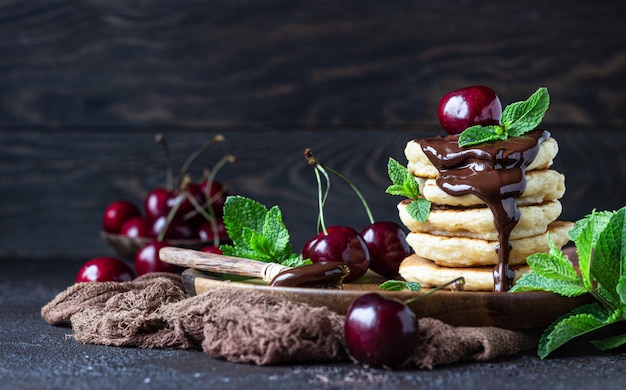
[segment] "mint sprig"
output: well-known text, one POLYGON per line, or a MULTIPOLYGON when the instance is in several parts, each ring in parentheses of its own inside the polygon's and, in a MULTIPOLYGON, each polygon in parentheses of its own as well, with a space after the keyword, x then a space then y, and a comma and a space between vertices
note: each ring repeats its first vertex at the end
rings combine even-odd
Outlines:
MULTIPOLYGON (((598 302, 580 306, 556 321, 544 331, 539 343, 538 354, 542 359, 567 342, 581 335, 617 322, 626 321, 626 206, 616 211, 593 212, 577 222, 568 233, 569 237, 576 245, 579 262, 580 277, 572 264, 552 242, 549 238, 550 252, 546 254, 533 254, 526 259, 532 271, 521 277, 510 292, 544 290, 570 297, 579 296, 589 292, 598 302)), ((600 350, 616 348, 626 343, 626 333, 609 338, 592 342, 600 350)))
POLYGON ((505 107, 503 111, 498 125, 493 125, 485 126, 477 125, 469 127, 460 134, 458 142, 460 147, 472 146, 483 143, 505 140, 511 137, 515 137, 523 135, 535 129, 541 122, 549 106, 549 94, 547 88, 541 86, 537 91, 530 96, 527 100, 513 103, 505 107))
POLYGON ((410 282, 399 280, 387 280, 379 285, 379 289, 387 291, 400 291, 407 290, 413 292, 417 292, 421 291, 421 286, 419 282, 410 282))
POLYGON ((431 207, 431 202, 420 196, 419 186, 415 178, 408 170, 408 169, 393 158, 389 158, 388 165, 388 174, 392 182, 385 192, 392 195, 405 196, 413 201, 408 205, 406 210, 411 217, 423 223, 428 217, 431 207))
POLYGON ((223 220, 229 236, 233 243, 232 245, 221 245, 220 248, 226 255, 246 258, 268 262, 274 262, 293 267, 311 263, 310 260, 302 259, 299 255, 292 253, 292 248, 290 244, 290 235, 282 220, 282 214, 278 206, 274 206, 269 210, 261 204, 251 199, 241 196, 229 196, 225 202, 223 220))

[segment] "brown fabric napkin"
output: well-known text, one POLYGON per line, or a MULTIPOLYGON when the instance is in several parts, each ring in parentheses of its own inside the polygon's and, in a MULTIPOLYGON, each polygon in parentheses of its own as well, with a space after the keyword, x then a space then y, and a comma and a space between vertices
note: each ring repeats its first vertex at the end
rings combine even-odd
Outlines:
MULTIPOLYGON (((42 308, 41 313, 44 320, 53 325, 71 325, 76 340, 85 343, 146 348, 173 348, 200 349, 212 357, 237 362, 264 365, 292 363, 349 361, 344 345, 343 328, 344 316, 326 309, 289 301, 256 292, 224 287, 195 296, 186 295, 179 275, 160 273, 143 275, 131 282, 77 283, 67 288, 42 308)), ((491 327, 454 327, 432 318, 420 318, 419 323, 420 343, 407 365, 423 369, 465 361, 486 361, 499 357, 512 355, 537 346, 537 335, 529 332, 520 332, 491 327)))

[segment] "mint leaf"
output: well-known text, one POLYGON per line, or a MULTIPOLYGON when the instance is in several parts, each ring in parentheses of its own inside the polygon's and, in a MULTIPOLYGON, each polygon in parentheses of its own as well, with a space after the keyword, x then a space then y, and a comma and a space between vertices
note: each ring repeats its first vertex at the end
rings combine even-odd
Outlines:
POLYGON ((538 348, 538 355, 542 360, 552 352, 574 338, 609 324, 612 313, 597 303, 590 304, 579 306, 547 328, 540 340, 538 348))
POLYGON ((224 206, 224 213, 223 218, 229 237, 235 246, 245 246, 242 235, 244 226, 256 231, 261 229, 267 209, 259 203, 250 199, 240 196, 228 196, 224 206))
POLYGON ((487 126, 475 125, 464 130, 460 135, 458 141, 458 145, 461 147, 466 147, 488 142, 492 142, 507 139, 507 135, 502 126, 495 125, 487 126))
POLYGON ((393 158, 389 158, 388 165, 388 174, 393 184, 387 188, 386 192, 393 195, 404 196, 410 199, 416 199, 420 196, 419 186, 413 175, 408 170, 408 169, 393 158))
POLYGON ((620 297, 617 290, 618 283, 620 279, 626 272, 624 265, 626 261, 626 206, 613 214, 606 227, 599 235, 593 253, 590 272, 594 279, 605 289, 610 292, 614 302, 620 302, 620 297))
POLYGON ((409 282, 397 280, 388 280, 379 285, 380 290, 393 291, 398 291, 407 290, 415 292, 419 292, 421 290, 421 286, 419 282, 409 282))
POLYGON ((268 262, 276 262, 285 265, 294 266, 306 264, 306 260, 295 254, 291 253, 290 236, 288 231, 282 220, 282 214, 279 208, 275 206, 268 210, 266 207, 255 201, 241 196, 229 196, 225 202, 223 219, 229 236, 233 243, 232 245, 221 245, 220 249, 227 255, 246 258, 268 262))
POLYGON ((421 222, 425 222, 427 219, 430 212, 431 202, 424 198, 419 198, 414 200, 407 206, 406 210, 409 215, 414 219, 421 222))
POLYGON ((302 257, 295 254, 292 254, 286 259, 281 262, 282 265, 293 268, 305 265, 309 265, 313 262, 309 259, 303 259, 302 257))
POLYGON ((290 235, 282 220, 282 214, 280 210, 277 206, 273 206, 265 216, 262 229, 262 235, 270 241, 271 246, 269 250, 273 257, 280 260, 288 258, 291 254, 290 235))
POLYGON ((621 275, 616 288, 616 290, 618 295, 620 299, 621 306, 626 307, 626 275, 621 275))
POLYGON ((461 147, 471 146, 483 143, 505 140, 511 137, 515 137, 523 135, 535 129, 541 122, 549 105, 549 96, 547 88, 541 87, 526 100, 508 105, 503 110, 499 125, 482 126, 478 125, 472 126, 464 130, 459 136, 458 145, 461 147))
POLYGON ((509 105, 504 109, 499 123, 504 127, 509 137, 513 137, 520 136, 535 129, 541 122, 549 106, 549 95, 546 87, 541 87, 526 100, 521 102, 517 102, 509 105))
POLYGON ((560 295, 568 297, 574 297, 582 295, 588 292, 581 281, 565 280, 543 276, 533 271, 523 275, 509 291, 513 293, 518 292, 543 291, 553 292, 560 295))
POLYGON ((411 217, 421 222, 426 221, 430 212, 431 206, 431 202, 420 196, 419 185, 413 175, 409 172, 407 168, 391 157, 388 162, 388 174, 393 183, 386 189, 386 193, 393 195, 403 196, 413 200, 407 207, 407 211, 411 217))
POLYGON ((592 250, 596 245, 597 240, 600 234, 606 227, 610 219, 614 212, 597 212, 595 211, 576 222, 573 228, 568 231, 569 238, 576 243, 576 248, 579 260, 579 269, 583 278, 585 285, 588 289, 592 289, 592 282, 590 273, 592 250))
POLYGON ((274 258, 271 249, 272 244, 268 238, 262 235, 262 234, 247 227, 244 227, 242 237, 244 241, 246 248, 250 249, 248 258, 267 262, 271 262, 274 258))
POLYGON ((531 255, 527 259, 528 264, 534 272, 548 278, 552 278, 579 283, 583 286, 582 282, 579 278, 573 266, 566 256, 559 252, 559 254, 545 253, 539 253, 531 255))
POLYGON ((625 344, 626 344, 626 334, 622 334, 600 340, 591 341, 598 349, 604 351, 612 349, 617 348, 625 344))

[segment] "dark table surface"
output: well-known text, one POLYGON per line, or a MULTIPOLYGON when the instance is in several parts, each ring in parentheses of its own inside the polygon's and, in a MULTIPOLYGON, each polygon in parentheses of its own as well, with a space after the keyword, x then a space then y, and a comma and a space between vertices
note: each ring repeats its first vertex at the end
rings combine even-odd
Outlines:
POLYGON ((566 389, 585 388, 622 389, 626 376, 626 351, 602 353, 582 348, 561 352, 558 356, 541 361, 533 351, 516 356, 483 363, 464 363, 435 369, 431 371, 369 369, 352 364, 261 366, 231 363, 214 359, 196 351, 174 350, 147 350, 82 344, 71 338, 71 328, 50 326, 41 319, 40 308, 58 293, 72 284, 77 267, 77 262, 59 259, 0 259, 0 388, 23 389, 57 388, 61 389, 76 388, 94 389, 107 388, 208 388, 231 389, 252 388, 291 389, 305 386, 309 388, 354 388, 391 389, 396 388, 431 389, 435 388, 458 389, 499 388, 566 389))

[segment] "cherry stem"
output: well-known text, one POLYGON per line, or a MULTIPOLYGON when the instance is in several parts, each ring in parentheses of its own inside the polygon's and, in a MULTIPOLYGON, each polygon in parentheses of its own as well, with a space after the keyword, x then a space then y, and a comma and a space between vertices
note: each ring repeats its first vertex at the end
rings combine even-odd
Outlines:
MULTIPOLYGON (((233 164, 237 162, 237 157, 233 155, 226 155, 218 161, 213 169, 209 170, 209 173, 206 179, 207 185, 207 189, 210 189, 210 184, 214 181, 217 174, 227 163, 233 164)), ((205 194, 208 195, 210 194, 205 194)))
MULTIPOLYGON (((188 198, 196 210, 196 214, 198 213, 202 215, 210 224, 214 235, 213 238, 213 244, 215 247, 219 247, 220 243, 218 232, 217 222, 214 210, 212 206, 205 209, 198 203, 194 197, 188 194, 188 198)), ((184 217, 187 218, 191 212, 184 217)))
MULTIPOLYGON (((204 196, 205 194, 206 200, 204 206, 198 204, 195 200, 190 198, 192 205, 194 205, 194 210, 185 215, 184 218, 187 219, 191 218, 199 213, 203 215, 202 210, 210 210, 214 216, 216 211, 213 208, 213 202, 224 194, 227 190, 227 186, 223 185, 219 192, 212 196, 210 196, 210 192, 211 186, 217 174, 223 167, 227 163, 237 163, 237 157, 233 155, 226 155, 219 160, 214 169, 208 170, 205 174, 206 179, 203 179, 206 183, 204 196)), ((218 233, 215 230, 214 233, 218 233)))
POLYGON ((305 150, 305 155, 309 163, 322 172, 327 175, 326 171, 327 171, 343 180, 356 194, 360 200, 366 211, 369 220, 371 224, 375 222, 373 215, 370 208, 361 192, 349 179, 339 172, 320 163, 313 155, 309 148, 308 150, 307 148, 308 154, 305 150))
POLYGON ((192 154, 191 153, 183 164, 180 171, 178 178, 179 181, 182 180, 183 175, 187 173, 187 171, 192 163, 201 155, 207 150, 217 143, 224 141, 224 135, 218 134, 211 139, 199 148, 195 150, 192 154))
POLYGON ((325 166, 319 164, 320 169, 326 169, 331 173, 337 176, 350 186, 350 187, 356 194, 359 198, 365 209, 369 220, 371 224, 375 222, 371 210, 362 194, 354 184, 346 177, 337 171, 325 166))
POLYGON ((163 134, 159 133, 155 135, 155 141, 162 145, 166 161, 166 188, 169 192, 173 190, 173 165, 171 153, 168 142, 163 134))
POLYGON ((308 163, 314 167, 314 171, 318 188, 318 205, 319 209, 318 218, 318 230, 321 226, 321 229, 324 233, 324 235, 328 235, 328 232, 325 223, 323 210, 329 193, 330 187, 330 179, 326 171, 322 169, 319 169, 319 165, 316 160, 309 148, 306 148, 304 154, 306 159, 308 163), (323 193, 320 172, 324 175, 327 184, 325 193, 324 191, 323 193))
POLYGON ((459 284, 462 286, 465 284, 465 278, 462 276, 456 278, 425 293, 417 297, 405 301, 405 304, 408 304, 417 301, 426 297, 440 290, 452 285, 459 284))
MULTIPOLYGON (((179 202, 176 202, 168 214, 166 220, 166 222, 159 234, 156 241, 162 242, 164 238, 167 230, 173 219, 184 199, 185 198, 181 198, 179 202)), ((187 191, 187 187, 191 180, 189 177, 185 177, 181 185, 182 191, 187 191)), ((190 199, 191 197, 188 192, 187 195, 190 199)))

